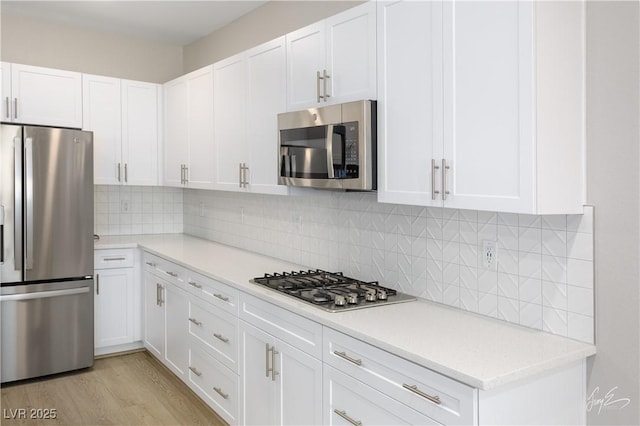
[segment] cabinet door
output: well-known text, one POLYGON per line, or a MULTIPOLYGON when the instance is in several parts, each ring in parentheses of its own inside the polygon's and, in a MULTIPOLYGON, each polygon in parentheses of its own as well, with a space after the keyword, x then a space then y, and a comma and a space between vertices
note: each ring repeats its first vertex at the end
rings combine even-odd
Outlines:
POLYGON ((189 138, 187 123, 189 122, 188 99, 188 88, 186 79, 183 77, 164 83, 164 130, 164 186, 183 187, 183 175, 182 166, 187 164, 188 146, 188 136, 189 138))
POLYGON ((12 95, 14 99, 14 122, 32 124, 76 128, 82 128, 82 85, 81 74, 74 72, 16 64, 12 64, 12 95))
POLYGON ((286 53, 285 39, 282 37, 248 51, 246 58, 247 67, 246 136, 249 159, 249 188, 251 192, 278 194, 288 194, 288 187, 277 184, 278 168, 278 143, 277 114, 285 112, 286 94, 286 53))
POLYGON ((122 119, 123 137, 123 183, 131 185, 158 185, 158 122, 159 84, 122 80, 122 119))
POLYGON ((240 54, 214 64, 214 113, 215 151, 216 189, 225 190, 245 190, 240 185, 240 164, 248 161, 246 152, 245 111, 245 65, 244 54, 240 54))
POLYGON ((322 413, 322 362, 315 358, 277 339, 275 346, 274 365, 278 387, 278 406, 282 408, 277 424, 290 425, 319 425, 323 424, 322 413))
POLYGON ((134 310, 133 301, 134 297, 133 286, 133 268, 124 268, 120 269, 96 270, 96 281, 94 303, 95 332, 94 343, 95 348, 99 348, 129 343, 133 342, 133 320, 134 310))
POLYGON ((214 115, 213 108, 214 97, 213 86, 213 67, 210 66, 189 74, 187 78, 188 90, 188 120, 188 124, 189 155, 188 168, 186 172, 189 188, 213 189, 215 175, 214 170, 214 136, 213 119, 214 115))
POLYGON ((0 120, 8 122, 12 121, 13 116, 12 113, 11 80, 11 64, 6 62, 0 62, 1 84, 1 94, 0 98, 2 103, 0 107, 0 120))
POLYGON ((286 35, 287 53, 287 111, 293 111, 318 106, 321 102, 325 104, 325 100, 320 98, 323 94, 323 82, 318 79, 318 71, 321 75, 325 69, 325 20, 293 32, 286 35))
POLYGON ((189 310, 187 293, 171 284, 167 284, 163 292, 163 300, 165 307, 165 340, 166 344, 165 349, 165 364, 178 376, 185 381, 189 358, 189 333, 188 326, 189 310))
MULTIPOLYGON (((369 2, 334 16, 326 20, 326 67, 330 76, 327 81, 327 89, 328 103, 339 103, 364 99, 376 99, 376 2, 369 2)), ((402 52, 407 52, 405 47, 402 52)))
POLYGON ((276 381, 272 380, 271 374, 268 370, 271 360, 269 348, 275 346, 275 339, 270 335, 250 325, 243 321, 239 321, 240 339, 240 393, 241 397, 240 408, 240 424, 249 425, 271 425, 278 424, 280 410, 279 406, 278 387, 276 381))
POLYGON ((120 79, 93 75, 83 74, 83 130, 93 131, 94 171, 94 184, 119 185, 122 180, 122 144, 121 83, 120 79))
POLYGON ((164 351, 164 322, 165 318, 164 313, 163 290, 168 284, 150 273, 145 273, 144 276, 144 343, 146 348, 155 356, 159 359, 163 361, 164 351))
POLYGON ((402 2, 378 2, 378 165, 378 200, 382 202, 421 205, 438 205, 442 203, 439 195, 434 193, 440 185, 439 173, 432 173, 432 160, 440 163, 442 156, 442 73, 441 1, 428 2, 400 1, 402 2))
POLYGON ((533 2, 482 2, 446 1, 443 8, 444 58, 444 156, 448 163, 446 189, 450 192, 444 205, 457 208, 521 212, 532 211, 534 206, 534 164, 535 159, 533 125, 534 116, 533 103, 534 89, 533 2))

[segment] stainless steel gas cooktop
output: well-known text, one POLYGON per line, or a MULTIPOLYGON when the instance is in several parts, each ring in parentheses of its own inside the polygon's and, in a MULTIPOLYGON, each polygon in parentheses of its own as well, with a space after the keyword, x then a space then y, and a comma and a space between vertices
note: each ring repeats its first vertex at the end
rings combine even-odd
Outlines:
POLYGON ((414 297, 380 285, 376 282, 365 282, 344 276, 341 272, 333 273, 320 270, 309 270, 296 272, 268 274, 249 280, 253 283, 261 285, 330 312, 339 312, 347 310, 366 308, 416 300, 414 297))

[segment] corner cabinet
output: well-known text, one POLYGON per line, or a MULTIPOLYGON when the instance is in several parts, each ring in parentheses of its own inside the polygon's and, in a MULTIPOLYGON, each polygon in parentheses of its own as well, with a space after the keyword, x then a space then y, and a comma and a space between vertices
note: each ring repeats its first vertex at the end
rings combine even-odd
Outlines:
POLYGON ((368 2, 286 35, 287 53, 287 110, 292 111, 325 105, 365 99, 376 99, 376 9, 375 2, 368 2))
POLYGON ((41 125, 60 127, 82 128, 82 82, 80 73, 55 69, 18 64, 2 63, 2 121, 24 124, 41 125))
POLYGON ((213 189, 215 172, 214 163, 213 104, 213 66, 207 66, 164 84, 165 109, 164 156, 164 186, 184 187, 202 189, 213 189))
POLYGON ((120 185, 158 185, 159 119, 161 103, 161 86, 152 83, 124 80, 108 77, 83 74, 83 130, 94 131, 94 180, 95 184, 120 185))
POLYGON ((584 202, 584 112, 584 4, 580 2, 421 2, 378 2, 378 55, 379 173, 378 198, 381 202, 536 214, 581 213, 584 202), (410 55, 397 46, 412 46, 410 55))
POLYGON ((278 168, 278 145, 277 114, 285 111, 285 69, 286 61, 284 36, 214 64, 214 88, 215 160, 215 188, 220 190, 241 191, 274 194, 288 194, 288 188, 277 184, 278 168))

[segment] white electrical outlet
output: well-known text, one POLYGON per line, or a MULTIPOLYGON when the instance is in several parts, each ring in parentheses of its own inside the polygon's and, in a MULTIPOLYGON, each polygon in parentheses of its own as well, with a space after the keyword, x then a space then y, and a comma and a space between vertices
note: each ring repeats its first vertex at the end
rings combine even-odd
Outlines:
POLYGON ((497 263, 497 253, 496 242, 491 240, 483 240, 482 262, 485 269, 495 270, 497 263))
POLYGON ((127 213, 130 211, 129 202, 128 200, 121 200, 121 213, 127 213))

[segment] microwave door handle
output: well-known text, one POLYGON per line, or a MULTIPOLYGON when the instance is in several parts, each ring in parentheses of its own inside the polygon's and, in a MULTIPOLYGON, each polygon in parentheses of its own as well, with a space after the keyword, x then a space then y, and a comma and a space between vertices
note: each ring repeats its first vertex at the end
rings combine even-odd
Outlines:
POLYGON ((327 159, 328 179, 335 179, 334 171, 333 162, 333 139, 334 125, 330 124, 327 127, 326 145, 327 159))

